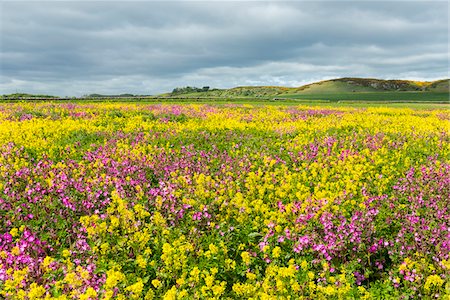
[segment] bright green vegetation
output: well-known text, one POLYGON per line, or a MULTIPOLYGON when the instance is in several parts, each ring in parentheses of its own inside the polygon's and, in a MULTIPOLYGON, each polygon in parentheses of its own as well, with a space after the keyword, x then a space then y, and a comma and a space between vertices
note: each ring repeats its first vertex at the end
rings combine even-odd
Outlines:
POLYGON ((47 95, 34 94, 20 93, 12 93, 14 94, 0 95, 0 99, 3 100, 13 99, 30 98, 57 98, 57 96, 47 95))
POLYGON ((298 92, 315 94, 316 93, 322 94, 323 93, 336 93, 359 92, 409 92, 413 91, 428 92, 449 92, 449 80, 447 79, 430 82, 425 82, 405 80, 387 80, 364 78, 341 78, 339 79, 335 79, 318 82, 303 86, 297 89, 298 92))
POLYGON ((290 94, 279 96, 283 98, 313 100, 318 100, 339 101, 343 100, 358 101, 404 101, 408 102, 423 101, 449 102, 449 93, 425 92, 343 92, 341 93, 323 93, 309 94, 305 93, 299 94, 290 94))
POLYGON ((360 78, 342 78, 322 81, 298 87, 262 86, 244 86, 227 89, 204 89, 190 87, 182 88, 176 88, 172 93, 160 95, 166 97, 186 97, 190 98, 203 97, 243 97, 266 98, 279 98, 288 97, 301 99, 322 100, 374 100, 374 99, 386 101, 400 100, 413 101, 445 101, 449 99, 449 79, 430 82, 422 82, 403 80, 387 80, 360 78), (383 94, 382 98, 372 95, 378 95, 383 94))

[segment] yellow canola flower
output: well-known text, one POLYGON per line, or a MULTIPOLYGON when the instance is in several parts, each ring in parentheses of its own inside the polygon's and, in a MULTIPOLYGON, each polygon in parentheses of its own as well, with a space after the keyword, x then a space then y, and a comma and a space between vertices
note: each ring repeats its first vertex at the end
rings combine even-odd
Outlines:
POLYGON ((300 263, 300 267, 303 268, 301 269, 305 271, 308 270, 308 262, 306 260, 302 260, 301 265, 300 263))
POLYGON ((279 258, 281 253, 281 248, 277 246, 272 250, 272 256, 275 258, 279 258))
POLYGON ((43 299, 42 298, 46 291, 44 287, 37 284, 37 283, 33 283, 30 285, 30 289, 27 296, 31 300, 43 299))
POLYGON ((209 244, 209 250, 213 255, 218 253, 218 249, 217 246, 216 246, 213 244, 209 244))
POLYGON ((246 265, 249 265, 251 261, 251 257, 249 253, 247 251, 243 251, 242 253, 241 251, 241 257, 243 261, 246 265))
POLYGON ((256 274, 250 272, 246 273, 246 275, 247 279, 251 280, 251 281, 256 279, 257 278, 256 274))
POLYGON ((19 230, 16 228, 12 228, 9 233, 10 233, 12 237, 16 237, 18 234, 19 230))
POLYGON ((450 270, 450 259, 448 260, 444 260, 441 262, 444 268, 450 270))
POLYGON ((76 273, 72 272, 70 272, 66 274, 64 279, 66 283, 67 283, 73 286, 77 286, 81 285, 82 282, 76 273))
POLYGON ((205 280, 205 283, 208 288, 209 288, 213 285, 214 281, 214 277, 213 275, 209 275, 207 276, 206 276, 204 280, 205 280))
POLYGON ((166 292, 163 297, 163 300, 176 300, 177 292, 177 290, 175 286, 174 286, 166 292))
POLYGON ((125 290, 131 292, 132 294, 131 298, 134 299, 139 299, 142 293, 144 286, 142 279, 138 279, 138 281, 132 285, 128 286, 125 290))
POLYGON ((18 246, 16 246, 11 249, 11 254, 15 256, 18 256, 20 254, 20 250, 18 246))
POLYGON ((52 257, 46 256, 43 261, 42 264, 42 266, 47 267, 55 260, 52 257))
POLYGON ((138 266, 143 269, 146 268, 147 264, 147 260, 141 255, 139 255, 137 256, 135 261, 138 266))
POLYGON ((428 291, 435 288, 437 289, 441 287, 443 285, 444 281, 439 275, 429 275, 426 280, 424 287, 425 290, 428 291))
POLYGON ((65 258, 69 257, 71 254, 71 253, 68 249, 64 249, 62 252, 62 256, 65 258))
POLYGON ((79 300, 84 300, 95 299, 97 296, 97 292, 91 287, 90 287, 86 289, 85 293, 84 293, 79 296, 79 300))
POLYGON ((152 282, 152 284, 155 288, 159 288, 161 285, 161 281, 157 279, 153 279, 155 280, 152 280, 151 284, 152 282))
POLYGON ((125 278, 124 274, 119 271, 112 270, 108 270, 106 273, 106 277, 105 288, 107 289, 111 289, 117 286, 117 284, 125 279, 125 278))

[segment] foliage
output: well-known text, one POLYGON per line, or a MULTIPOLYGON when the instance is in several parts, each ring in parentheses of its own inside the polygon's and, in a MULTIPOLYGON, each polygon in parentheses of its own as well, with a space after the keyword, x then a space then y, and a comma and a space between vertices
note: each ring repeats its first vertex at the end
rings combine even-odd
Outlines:
POLYGON ((202 88, 192 87, 189 86, 185 87, 180 87, 174 88, 171 94, 173 95, 186 94, 194 93, 199 92, 205 92, 209 91, 209 86, 205 86, 202 88))

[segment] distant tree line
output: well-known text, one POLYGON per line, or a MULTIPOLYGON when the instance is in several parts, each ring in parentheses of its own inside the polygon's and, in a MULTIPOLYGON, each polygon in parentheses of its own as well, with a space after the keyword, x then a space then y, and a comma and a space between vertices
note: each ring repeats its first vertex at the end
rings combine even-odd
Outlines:
POLYGON ((184 94, 200 92, 206 92, 210 90, 210 88, 209 86, 205 86, 201 88, 195 87, 185 86, 187 87, 177 87, 173 89, 172 94, 175 95, 180 94, 184 94))
POLYGON ((47 95, 32 94, 22 93, 13 93, 15 94, 1 95, 0 97, 3 99, 13 99, 30 98, 57 98, 57 96, 47 95))
POLYGON ((85 95, 84 97, 93 98, 106 98, 111 97, 109 98, 125 97, 123 98, 129 97, 133 97, 137 96, 133 94, 124 93, 126 94, 110 95, 98 94, 94 93, 94 94, 85 95))

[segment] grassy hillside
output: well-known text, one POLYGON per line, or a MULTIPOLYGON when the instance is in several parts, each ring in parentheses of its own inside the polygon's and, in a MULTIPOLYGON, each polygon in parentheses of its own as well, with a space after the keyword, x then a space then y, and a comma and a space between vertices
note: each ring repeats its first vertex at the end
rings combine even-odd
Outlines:
POLYGON ((440 80, 432 82, 428 87, 427 85, 427 91, 434 92, 444 92, 449 93, 450 88, 449 87, 450 80, 447 80, 443 79, 445 80, 440 80))
MULTIPOLYGON (((241 97, 264 98, 282 98, 305 99, 312 100, 317 99, 334 100, 363 100, 400 101, 449 101, 449 79, 442 80, 431 82, 423 82, 403 80, 387 80, 364 78, 341 78, 322 81, 299 87, 255 86, 249 86, 237 87, 229 89, 215 89, 205 92, 201 92, 181 94, 177 94, 177 97, 241 97)), ((164 95, 168 97, 174 96, 169 93, 164 95)))
POLYGON ((307 85, 299 88, 295 90, 295 94, 301 93, 302 94, 326 94, 341 93, 362 92, 375 92, 379 91, 375 88, 370 86, 357 85, 350 82, 341 81, 333 80, 324 81, 307 85))

